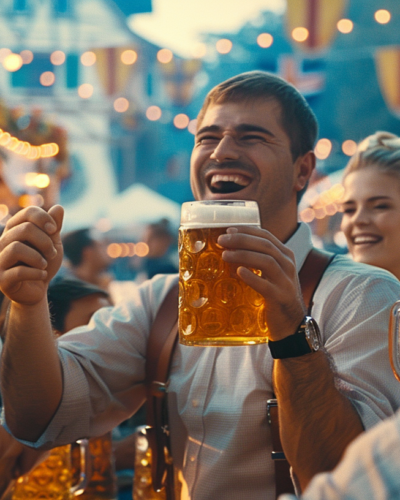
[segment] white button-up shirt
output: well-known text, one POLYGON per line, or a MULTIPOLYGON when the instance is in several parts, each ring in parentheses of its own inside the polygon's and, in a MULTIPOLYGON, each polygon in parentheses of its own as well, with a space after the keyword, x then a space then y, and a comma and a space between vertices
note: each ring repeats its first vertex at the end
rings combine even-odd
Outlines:
MULTIPOLYGON (((274 469, 271 457, 271 439, 267 416, 266 402, 272 397, 272 359, 267 345, 239 347, 191 347, 178 344, 173 357, 168 397, 173 457, 175 465, 181 470, 190 500, 265 500, 274 498, 274 469)), ((177 276, 159 276, 139 287, 132 300, 115 308, 105 308, 96 313, 89 324, 61 337, 59 347, 64 376, 63 400, 48 428, 35 445, 64 444, 83 436, 101 435, 128 417, 140 407, 144 399, 144 379, 146 344, 152 322, 165 295, 177 280, 177 276)), ((324 275, 315 295, 312 313, 320 327, 324 344, 335 362, 340 388, 355 406, 366 429, 393 413, 400 405, 400 385, 392 374, 388 358, 388 324, 390 307, 400 296, 400 282, 384 270, 353 262, 345 256, 337 256, 324 275)), ((312 247, 310 230, 305 224, 301 224, 286 245, 294 251, 298 271, 312 247)))
MULTIPOLYGON (((319 474, 313 480, 301 499, 306 500, 400 500, 400 412, 394 417, 386 420, 367 432, 359 436, 348 448, 343 459, 332 473, 319 474)), ((284 495, 279 497, 279 500, 297 500, 293 495, 284 495)))

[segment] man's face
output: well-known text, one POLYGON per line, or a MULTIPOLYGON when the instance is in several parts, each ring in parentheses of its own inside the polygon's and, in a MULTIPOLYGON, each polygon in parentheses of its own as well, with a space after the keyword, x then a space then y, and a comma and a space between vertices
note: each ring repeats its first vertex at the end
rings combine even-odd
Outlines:
POLYGON ((64 333, 76 327, 88 324, 92 315, 100 308, 111 306, 111 302, 106 295, 98 293, 94 293, 78 299, 71 302, 71 306, 64 320, 64 333))
POLYGON ((259 205, 263 227, 280 237, 287 233, 288 223, 292 226, 297 223, 297 210, 296 193, 306 183, 298 180, 298 171, 293 162, 290 147, 290 141, 281 124, 281 111, 278 101, 272 99, 241 102, 229 102, 210 106, 207 110, 197 132, 191 160, 191 187, 196 200, 235 199, 256 200, 259 205), (282 231, 282 225, 286 228, 282 231))

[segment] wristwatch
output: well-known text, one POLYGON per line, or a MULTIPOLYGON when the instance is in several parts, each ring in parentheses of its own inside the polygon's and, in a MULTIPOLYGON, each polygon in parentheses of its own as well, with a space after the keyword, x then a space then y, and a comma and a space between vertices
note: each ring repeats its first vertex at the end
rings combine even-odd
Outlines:
POLYGON ((268 341, 268 345, 272 356, 275 359, 283 359, 302 356, 303 355, 318 351, 321 346, 321 337, 318 325, 314 319, 310 316, 305 316, 295 333, 283 339, 276 341, 268 341))

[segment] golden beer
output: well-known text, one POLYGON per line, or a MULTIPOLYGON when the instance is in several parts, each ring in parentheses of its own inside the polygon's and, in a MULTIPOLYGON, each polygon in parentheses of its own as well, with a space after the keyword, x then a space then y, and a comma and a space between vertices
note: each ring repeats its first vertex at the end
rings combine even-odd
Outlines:
MULTIPOLYGON (((222 260, 223 249, 217 242, 219 236, 226 232, 227 227, 236 226, 243 224, 259 226, 258 208, 256 202, 236 201, 232 208, 224 200, 222 207, 222 216, 219 207, 212 213, 207 213, 212 202, 193 202, 189 205, 206 204, 205 214, 201 213, 203 208, 194 207, 195 215, 183 215, 179 235, 179 260, 180 264, 179 299, 179 335, 180 343, 185 345, 216 346, 230 346, 266 343, 268 329, 265 319, 265 303, 264 298, 241 280, 237 274, 237 267, 222 260), (257 211, 251 205, 252 211, 244 215, 237 212, 247 207, 239 204, 255 204, 257 211)), ((193 210, 190 206, 187 211, 193 210)))
POLYGON ((20 477, 16 480, 12 497, 13 500, 70 500, 75 494, 79 494, 80 490, 72 486, 71 451, 71 445, 65 445, 51 450, 49 457, 37 466, 30 472, 20 477))
MULTIPOLYGON (((85 500, 113 500, 117 498, 118 493, 117 486, 117 482, 114 459, 112 447, 112 440, 111 431, 102 436, 89 439, 89 463, 90 477, 83 493, 80 494, 80 499, 85 500)), ((77 481, 79 477, 80 459, 79 448, 72 446, 72 460, 73 476, 77 481)))

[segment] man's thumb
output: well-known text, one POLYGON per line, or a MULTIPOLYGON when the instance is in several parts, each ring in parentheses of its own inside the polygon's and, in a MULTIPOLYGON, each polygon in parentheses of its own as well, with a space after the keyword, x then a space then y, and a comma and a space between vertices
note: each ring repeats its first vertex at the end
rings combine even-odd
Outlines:
POLYGON ((56 224, 58 232, 59 231, 61 230, 64 214, 64 210, 62 206, 60 205, 53 205, 48 211, 49 214, 54 220, 56 224))

